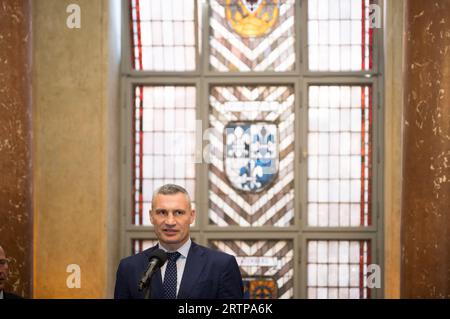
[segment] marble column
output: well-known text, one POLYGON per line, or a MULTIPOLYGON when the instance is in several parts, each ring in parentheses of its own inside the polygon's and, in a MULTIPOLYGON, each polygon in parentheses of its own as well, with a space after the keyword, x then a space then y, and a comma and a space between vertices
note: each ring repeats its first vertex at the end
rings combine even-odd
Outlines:
POLYGON ((450 0, 425 1, 421 0, 407 0, 405 10, 405 69, 404 126, 402 220, 402 253, 401 298, 450 298, 450 0))
POLYGON ((31 0, 0 0, 0 243, 10 260, 9 266, 10 274, 7 290, 26 297, 31 297, 32 266, 32 175, 31 162, 32 154, 31 133, 32 129, 31 118, 31 0))

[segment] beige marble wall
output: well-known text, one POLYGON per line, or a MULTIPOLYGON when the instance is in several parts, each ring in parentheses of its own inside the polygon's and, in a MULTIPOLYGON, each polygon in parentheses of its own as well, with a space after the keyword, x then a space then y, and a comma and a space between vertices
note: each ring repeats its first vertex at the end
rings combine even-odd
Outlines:
POLYGON ((110 297, 114 271, 118 261, 118 177, 118 131, 118 72, 120 53, 120 34, 114 34, 119 28, 112 28, 115 7, 114 0, 33 0, 34 60, 33 88, 34 92, 35 182, 34 294, 35 298, 97 298, 110 297), (81 29, 69 29, 66 25, 66 8, 71 2, 81 6, 81 29), (81 266, 81 289, 69 289, 66 284, 67 275, 66 268, 70 263, 81 266))
POLYGON ((402 173, 402 158, 403 84, 403 57, 404 53, 403 46, 404 20, 404 0, 386 0, 384 3, 385 7, 384 32, 385 81, 384 85, 385 93, 384 113, 385 135, 384 166, 385 170, 384 179, 384 275, 384 298, 400 298, 400 237, 401 215, 402 173))

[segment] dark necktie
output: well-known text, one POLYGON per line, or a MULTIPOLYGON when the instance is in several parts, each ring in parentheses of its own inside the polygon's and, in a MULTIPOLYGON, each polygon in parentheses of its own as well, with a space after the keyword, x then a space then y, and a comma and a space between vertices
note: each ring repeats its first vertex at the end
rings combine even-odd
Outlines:
POLYGON ((177 267, 176 262, 178 258, 182 255, 178 252, 174 252, 172 253, 167 253, 168 260, 165 272, 163 285, 164 291, 164 295, 165 299, 176 299, 177 279, 177 267))

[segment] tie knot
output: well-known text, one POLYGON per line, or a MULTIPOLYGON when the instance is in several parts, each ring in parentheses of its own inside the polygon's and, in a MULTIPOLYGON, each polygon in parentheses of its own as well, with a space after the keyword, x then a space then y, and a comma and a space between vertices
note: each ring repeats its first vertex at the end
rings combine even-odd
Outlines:
POLYGON ((170 253, 167 253, 167 256, 170 261, 176 262, 177 260, 181 255, 179 252, 174 252, 170 253))

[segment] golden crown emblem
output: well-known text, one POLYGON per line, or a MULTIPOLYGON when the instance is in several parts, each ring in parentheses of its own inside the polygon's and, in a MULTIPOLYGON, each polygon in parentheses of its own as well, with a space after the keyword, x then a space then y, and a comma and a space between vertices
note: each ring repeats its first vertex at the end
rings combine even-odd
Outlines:
POLYGON ((279 0, 272 0, 271 5, 267 5, 267 0, 226 0, 226 17, 233 29, 240 35, 244 37, 257 37, 266 34, 276 22, 279 15, 279 0))

